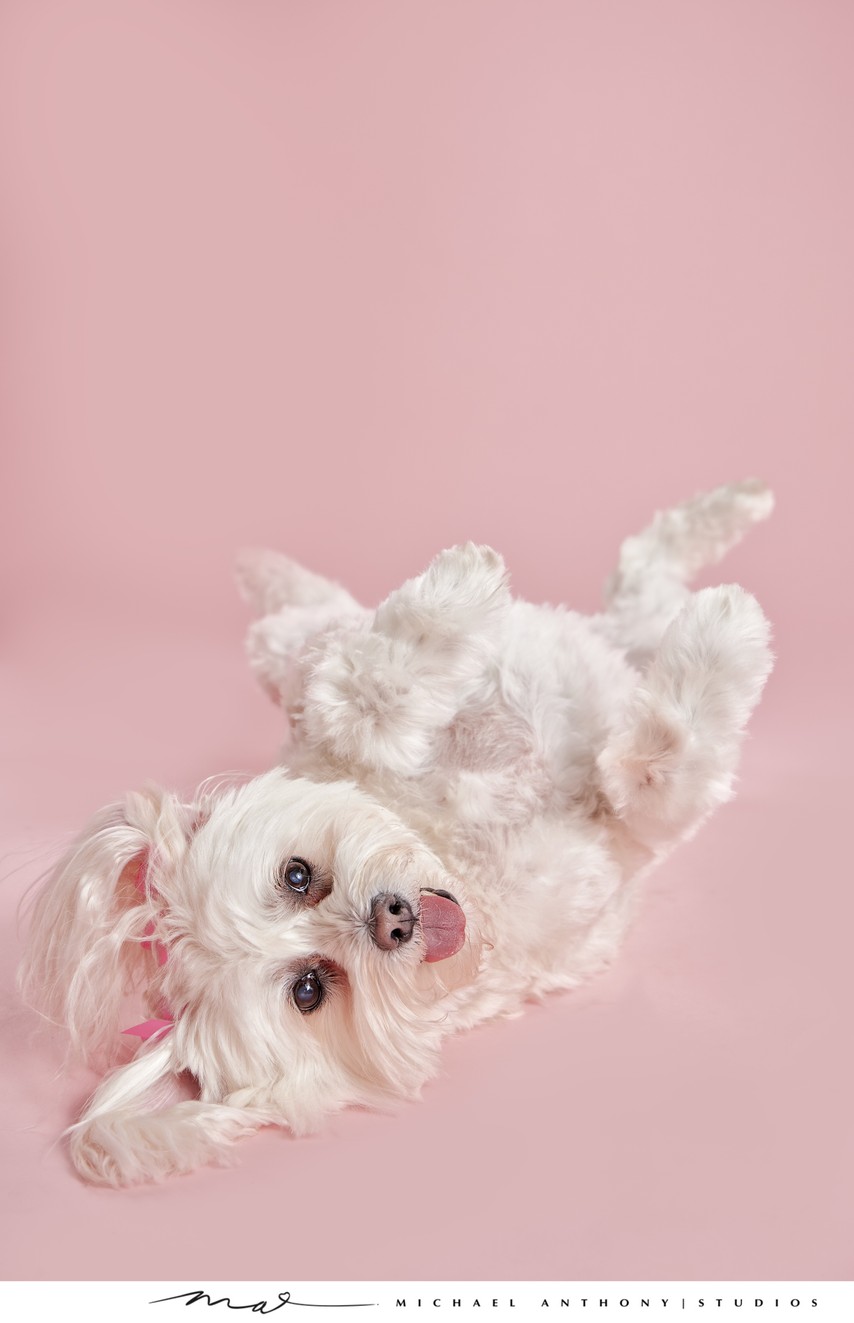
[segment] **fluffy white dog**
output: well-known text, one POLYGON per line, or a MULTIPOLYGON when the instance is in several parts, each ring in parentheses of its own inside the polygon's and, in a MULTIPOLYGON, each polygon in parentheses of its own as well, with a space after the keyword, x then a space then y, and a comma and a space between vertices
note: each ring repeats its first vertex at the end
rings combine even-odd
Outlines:
POLYGON ((607 591, 607 610, 594 618, 511 599, 501 557, 472 543, 446 551, 375 610, 363 609, 346 591, 274 553, 251 553, 239 565, 242 589, 260 617, 249 634, 251 665, 290 719, 292 738, 284 767, 186 803, 158 788, 134 794, 97 815, 55 871, 37 900, 22 979, 25 992, 51 1019, 63 1021, 86 1059, 121 1064, 126 993, 144 1000, 152 1019, 130 1031, 142 1040, 134 1056, 108 1073, 70 1134, 73 1160, 85 1179, 115 1185, 158 1179, 222 1157, 239 1136, 269 1123, 309 1132, 336 1108, 415 1096, 433 1072, 444 1035, 516 1009, 528 998, 578 984, 612 957, 631 917, 640 878, 730 796, 743 730, 772 665, 768 625, 756 601, 736 585, 690 593, 685 584, 703 565, 717 561, 774 503, 765 486, 753 481, 721 488, 658 516, 645 532, 626 541, 607 591), (162 1086, 185 1071, 198 1083, 197 1100, 169 1101, 162 1086))

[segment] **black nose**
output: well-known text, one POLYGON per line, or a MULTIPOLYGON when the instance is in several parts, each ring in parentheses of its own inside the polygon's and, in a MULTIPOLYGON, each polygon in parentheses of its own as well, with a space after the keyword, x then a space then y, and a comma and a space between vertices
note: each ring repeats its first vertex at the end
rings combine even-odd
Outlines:
POLYGON ((393 950, 407 943, 411 938, 415 922, 412 909, 408 902, 396 895, 385 893, 374 898, 371 907, 370 930, 373 941, 381 950, 393 950))

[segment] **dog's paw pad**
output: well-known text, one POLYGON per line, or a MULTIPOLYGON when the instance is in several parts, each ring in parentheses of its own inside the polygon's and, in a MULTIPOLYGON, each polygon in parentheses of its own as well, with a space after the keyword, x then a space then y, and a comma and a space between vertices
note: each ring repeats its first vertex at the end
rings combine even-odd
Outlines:
POLYGON ((619 814, 639 798, 653 796, 666 788, 669 772, 685 750, 686 732, 679 726, 661 717, 650 716, 628 735, 616 741, 598 757, 598 765, 602 786, 615 811, 619 814))

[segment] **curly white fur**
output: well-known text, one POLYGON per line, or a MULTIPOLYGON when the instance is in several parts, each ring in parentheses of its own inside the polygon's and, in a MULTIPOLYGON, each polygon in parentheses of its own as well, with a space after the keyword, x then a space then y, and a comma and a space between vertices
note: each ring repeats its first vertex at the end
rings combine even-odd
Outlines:
POLYGON ((134 1059, 113 1067, 70 1134, 73 1160, 85 1179, 117 1185, 160 1178, 225 1156, 237 1137, 270 1122, 307 1132, 336 1108, 415 1096, 434 1070, 444 1035, 518 1008, 525 998, 576 985, 613 956, 630 916, 640 877, 730 796, 743 729, 771 667, 768 624, 754 599, 737 586, 689 592, 685 582, 704 564, 714 562, 773 506, 763 485, 749 482, 718 489, 656 517, 649 529, 624 544, 603 615, 589 617, 511 599, 501 557, 473 544, 448 550, 371 612, 343 590, 272 552, 246 553, 238 566, 243 593, 260 614, 247 643, 253 669, 288 714, 293 736, 284 767, 186 804, 154 788, 99 813, 61 862, 37 901, 22 978, 23 990, 52 1018, 64 1021, 82 1055, 103 1064, 120 1058, 123 996, 132 991, 175 1026, 140 1046, 134 1059), (466 916, 465 943, 448 958, 432 958, 424 916, 429 892, 453 893, 466 916), (183 1071, 198 1081, 198 1100, 169 1103, 162 1086, 183 1071), (310 1015, 299 1010, 294 989, 307 971, 324 995, 310 1015), (283 883, 283 868, 295 857, 310 868, 311 886, 303 895, 283 883), (379 940, 385 903, 412 922, 379 940))

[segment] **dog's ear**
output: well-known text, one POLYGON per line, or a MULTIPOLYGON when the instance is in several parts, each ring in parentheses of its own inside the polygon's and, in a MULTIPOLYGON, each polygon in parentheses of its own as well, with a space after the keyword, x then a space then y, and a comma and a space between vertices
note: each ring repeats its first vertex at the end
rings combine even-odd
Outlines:
POLYGON ((163 1094, 179 1073, 174 1033, 143 1047, 133 1061, 112 1072, 98 1088, 79 1121, 69 1129, 71 1159, 80 1175, 90 1183, 120 1186, 162 1180, 169 1176, 192 1170, 206 1162, 226 1162, 228 1152, 237 1139, 279 1119, 265 1108, 195 1100, 180 1101, 163 1106, 163 1094))
POLYGON ((122 998, 141 976, 148 953, 144 947, 146 929, 156 912, 155 878, 173 871, 197 822, 196 812, 169 793, 153 787, 98 812, 45 881, 34 905, 18 984, 25 999, 55 1023, 68 1025, 73 1046, 84 1059, 98 1066, 115 1059, 122 1046, 119 1037, 122 998))

